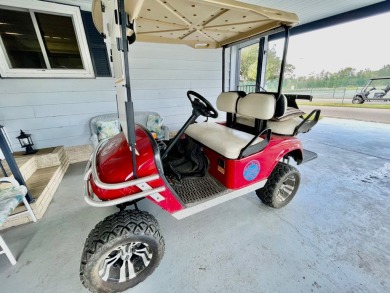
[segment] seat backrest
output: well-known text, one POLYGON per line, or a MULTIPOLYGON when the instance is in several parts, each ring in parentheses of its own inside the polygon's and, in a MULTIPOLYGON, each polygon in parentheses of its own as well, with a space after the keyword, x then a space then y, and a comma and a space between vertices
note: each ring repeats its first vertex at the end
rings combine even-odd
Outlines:
POLYGON ((217 101, 217 108, 218 110, 226 112, 226 126, 230 127, 234 127, 236 123, 236 119, 237 107, 238 102, 241 98, 246 96, 246 93, 242 91, 233 91, 229 92, 223 92, 218 96, 217 101))
POLYGON ((276 100, 276 104, 275 113, 273 118, 278 118, 284 116, 286 113, 288 105, 287 97, 285 95, 281 94, 279 98, 279 99, 276 100))
POLYGON ((276 101, 273 94, 261 93, 251 93, 244 98, 239 100, 237 108, 237 114, 261 120, 269 120, 274 116, 275 112, 276 101))
POLYGON ((218 96, 217 101, 217 109, 228 113, 236 113, 237 103, 240 97, 239 93, 235 92, 223 92, 218 96))

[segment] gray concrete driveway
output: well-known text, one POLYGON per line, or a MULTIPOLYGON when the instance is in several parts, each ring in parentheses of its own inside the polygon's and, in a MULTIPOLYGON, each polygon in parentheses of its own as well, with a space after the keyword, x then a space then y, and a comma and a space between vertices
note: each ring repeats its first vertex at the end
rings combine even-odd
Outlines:
POLYGON ((315 109, 321 109, 321 115, 325 117, 339 118, 356 120, 373 122, 386 123, 390 124, 390 109, 383 109, 363 108, 341 107, 316 106, 300 105, 300 108, 307 113, 309 113, 315 109))
MULTIPOLYGON (((301 188, 293 201, 283 209, 275 210, 261 204, 255 194, 251 193, 183 220, 178 221, 157 207, 146 201, 140 204, 141 208, 154 214, 158 220, 166 243, 165 255, 160 265, 152 275, 136 287, 128 291, 134 293, 244 292, 390 292, 390 181, 390 125, 346 120, 323 118, 310 133, 300 135, 306 149, 318 152, 319 158, 299 167, 302 177, 301 188)), ((2 231, 2 235, 19 259, 17 265, 12 268, 4 256, 0 257, 0 292, 87 292, 80 283, 78 273, 80 257, 86 236, 96 223, 117 210, 113 208, 98 209, 87 206, 82 199, 82 176, 84 164, 75 164, 70 167, 44 218, 37 223, 2 231)))

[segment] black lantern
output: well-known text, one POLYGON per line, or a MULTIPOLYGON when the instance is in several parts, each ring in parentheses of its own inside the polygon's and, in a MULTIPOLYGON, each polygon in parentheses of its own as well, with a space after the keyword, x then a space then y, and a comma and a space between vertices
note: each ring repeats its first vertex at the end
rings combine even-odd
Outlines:
POLYGON ((18 139, 20 143, 22 148, 26 148, 26 153, 24 154, 33 154, 37 152, 37 150, 34 150, 32 147, 34 144, 31 137, 31 134, 27 134, 21 130, 20 131, 20 135, 16 138, 18 139))

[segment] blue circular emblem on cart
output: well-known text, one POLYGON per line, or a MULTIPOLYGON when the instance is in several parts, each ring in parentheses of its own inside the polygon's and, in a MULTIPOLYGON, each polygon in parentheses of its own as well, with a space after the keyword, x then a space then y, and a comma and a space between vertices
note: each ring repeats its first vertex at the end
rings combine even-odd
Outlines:
POLYGON ((246 164, 243 172, 243 176, 247 181, 251 181, 255 179, 260 172, 260 164, 258 161, 254 160, 253 160, 246 164))

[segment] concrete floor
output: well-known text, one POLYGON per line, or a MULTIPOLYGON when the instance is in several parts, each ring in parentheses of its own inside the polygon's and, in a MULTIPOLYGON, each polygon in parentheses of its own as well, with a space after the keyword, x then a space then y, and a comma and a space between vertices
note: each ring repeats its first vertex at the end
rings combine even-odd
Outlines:
POLYGON ((364 108, 342 107, 317 106, 316 106, 301 105, 300 107, 304 112, 309 113, 314 110, 320 108, 321 110, 321 116, 328 117, 344 119, 350 119, 360 121, 384 123, 390 124, 390 109, 384 109, 364 108))
MULTIPOLYGON (((153 293, 158 292, 369 292, 390 292, 390 181, 390 125, 384 124, 325 118, 309 133, 300 135, 305 147, 319 154, 319 158, 299 167, 302 177, 301 187, 295 199, 283 209, 275 210, 261 204, 254 192, 183 220, 178 221, 147 201, 142 202, 141 208, 154 214, 159 221, 166 243, 166 252, 160 265, 150 277, 129 292, 153 293)), ((0 291, 5 293, 12 292, 87 292, 80 283, 78 274, 80 257, 86 236, 96 223, 117 210, 113 208, 98 209, 87 206, 82 199, 82 177, 84 164, 79 163, 70 167, 44 218, 36 223, 0 231, 19 261, 13 268, 4 255, 0 257, 0 291)))

